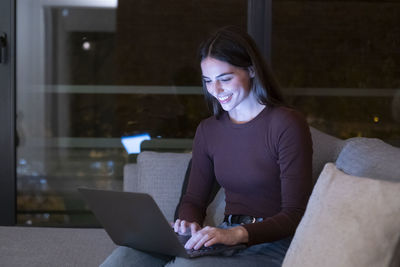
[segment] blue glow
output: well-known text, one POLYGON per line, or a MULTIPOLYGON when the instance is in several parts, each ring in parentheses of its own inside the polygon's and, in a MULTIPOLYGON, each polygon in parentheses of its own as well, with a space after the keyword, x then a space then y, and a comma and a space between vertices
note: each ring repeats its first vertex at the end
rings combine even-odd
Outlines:
POLYGON ((137 154, 141 152, 141 151, 140 147, 142 142, 145 140, 151 140, 151 138, 149 134, 143 134, 139 135, 129 136, 123 137, 122 136, 121 141, 124 147, 128 154, 137 154))

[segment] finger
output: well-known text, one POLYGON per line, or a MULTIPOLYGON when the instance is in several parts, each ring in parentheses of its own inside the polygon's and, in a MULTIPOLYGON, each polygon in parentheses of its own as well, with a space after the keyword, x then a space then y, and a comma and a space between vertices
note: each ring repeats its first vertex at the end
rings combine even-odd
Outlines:
POLYGON ((211 235, 211 233, 207 233, 205 234, 204 234, 200 240, 195 244, 193 248, 196 250, 197 250, 204 246, 205 243, 212 239, 213 239, 211 235))
POLYGON ((215 237, 211 239, 204 243, 204 246, 207 247, 211 246, 215 244, 220 243, 220 240, 219 242, 217 237, 215 237))
POLYGON ((213 230, 209 227, 206 227, 198 231, 189 239, 185 245, 186 250, 187 249, 190 249, 195 248, 193 249, 198 249, 209 239, 207 236, 210 231, 212 231, 213 230), (203 242, 202 240, 203 238, 203 242))
POLYGON ((182 220, 180 224, 180 231, 178 231, 182 234, 185 234, 186 233, 187 223, 185 220, 182 220))
POLYGON ((203 236, 200 232, 199 230, 196 234, 192 235, 190 239, 186 242, 185 247, 187 249, 192 249, 199 241, 203 236))
POLYGON ((179 228, 181 220, 179 219, 178 218, 175 222, 174 226, 174 230, 177 234, 179 232, 179 228))

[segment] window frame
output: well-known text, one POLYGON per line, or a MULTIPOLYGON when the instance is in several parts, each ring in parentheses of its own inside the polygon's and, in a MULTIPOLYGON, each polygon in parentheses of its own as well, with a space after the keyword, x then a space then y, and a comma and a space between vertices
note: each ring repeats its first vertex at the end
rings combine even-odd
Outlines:
POLYGON ((15 124, 16 120, 15 111, 15 48, 15 0, 4 0, 0 2, 0 32, 5 33, 7 38, 6 55, 5 63, 0 64, 0 148, 2 152, 0 155, 0 225, 16 225, 16 219, 16 149, 15 124))

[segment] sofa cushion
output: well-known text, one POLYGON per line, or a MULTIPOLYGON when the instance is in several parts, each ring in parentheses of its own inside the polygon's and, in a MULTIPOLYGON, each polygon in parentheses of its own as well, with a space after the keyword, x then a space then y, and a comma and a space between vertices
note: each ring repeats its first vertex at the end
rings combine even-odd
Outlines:
POLYGON ((187 188, 189 180, 191 168, 192 162, 191 158, 190 160, 185 174, 184 180, 182 186, 181 193, 179 199, 179 201, 176 207, 174 217, 174 221, 176 221, 179 217, 179 210, 182 200, 187 188))
POLYGON ((350 138, 347 143, 339 155, 336 164, 339 169, 350 175, 374 178, 379 179, 400 181, 400 170, 399 166, 400 162, 400 149, 392 146, 378 139, 368 138, 362 138, 350 138))
POLYGON ((212 201, 209 205, 206 212, 206 216, 204 221, 204 225, 207 226, 216 226, 223 222, 224 216, 226 203, 225 200, 225 192, 223 188, 220 188, 212 201))
POLYGON ((182 186, 189 161, 191 158, 191 153, 163 153, 144 151, 137 157, 138 171, 137 191, 150 194, 154 199, 160 208, 167 220, 171 222, 174 220, 174 213, 181 194, 182 186))
MULTIPOLYGON (((217 181, 215 181, 212 188, 207 205, 208 207, 206 212, 206 216, 204 224, 206 225, 215 226, 222 222, 224 216, 225 206, 225 193, 223 189, 220 190, 220 186, 217 181)), ((191 168, 191 160, 190 160, 185 176, 178 205, 177 205, 175 213, 174 220, 178 219, 180 205, 183 197, 186 192, 189 181, 191 168)))
POLYGON ((395 248, 400 236, 400 203, 399 199, 400 183, 350 176, 337 169, 333 163, 327 163, 315 186, 306 209, 305 214, 297 229, 282 266, 344 266, 389 266, 394 254, 395 248))
POLYGON ((340 139, 320 131, 310 126, 311 137, 312 135, 313 149, 313 165, 312 163, 313 168, 312 173, 313 177, 313 183, 315 183, 324 166, 328 162, 335 162, 339 154, 346 142, 346 141, 340 139))
POLYGON ((124 175, 123 180, 123 189, 124 191, 133 192, 137 191, 138 181, 138 169, 137 164, 131 163, 124 165, 124 169, 123 171, 124 175))
POLYGON ((99 266, 116 247, 110 238, 103 229, 98 229, 56 228, 34 227, 16 227, 0 227, 0 266, 55 266, 59 267, 68 266, 84 267, 89 266, 99 266))

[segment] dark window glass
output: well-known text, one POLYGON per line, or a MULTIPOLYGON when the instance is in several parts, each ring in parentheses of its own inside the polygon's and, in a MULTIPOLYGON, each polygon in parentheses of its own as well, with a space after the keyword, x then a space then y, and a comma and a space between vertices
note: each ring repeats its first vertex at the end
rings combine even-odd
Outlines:
POLYGON ((32 225, 92 226, 97 224, 76 189, 80 186, 122 190, 123 167, 126 163, 135 162, 137 154, 128 154, 121 143, 121 137, 145 135, 152 139, 142 143, 142 149, 150 149, 158 151, 188 151, 198 123, 209 114, 203 99, 197 50, 199 44, 209 32, 226 25, 235 25, 247 29, 247 1, 240 0, 212 1, 161 0, 153 1, 101 1, 102 7, 97 2, 84 0, 79 3, 67 0, 48 2, 20 0, 18 4, 18 68, 17 131, 19 143, 17 149, 18 199, 18 223, 32 225))
POLYGON ((399 51, 400 37, 400 3, 396 1, 273 1, 272 44, 272 65, 291 103, 305 113, 310 124, 315 127, 333 135, 343 138, 358 136, 379 138, 400 147, 400 55, 399 51))

